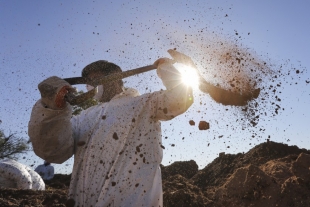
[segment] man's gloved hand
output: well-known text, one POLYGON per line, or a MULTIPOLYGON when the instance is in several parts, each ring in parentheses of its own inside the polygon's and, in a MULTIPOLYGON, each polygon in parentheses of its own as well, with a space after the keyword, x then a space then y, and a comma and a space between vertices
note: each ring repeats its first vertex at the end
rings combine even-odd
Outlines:
POLYGON ((157 68, 165 64, 167 64, 171 65, 177 62, 169 58, 160 58, 156 60, 153 65, 156 65, 157 67, 157 68))
POLYGON ((54 109, 62 109, 66 106, 65 95, 69 92, 74 92, 76 91, 69 83, 62 79, 58 77, 54 76, 52 76, 39 83, 38 88, 41 94, 41 101, 47 108, 54 109))
POLYGON ((176 62, 174 60, 167 58, 160 58, 154 62, 154 65, 157 66, 157 75, 162 79, 163 83, 167 89, 171 89, 175 87, 181 83, 181 76, 180 72, 172 65, 176 62))

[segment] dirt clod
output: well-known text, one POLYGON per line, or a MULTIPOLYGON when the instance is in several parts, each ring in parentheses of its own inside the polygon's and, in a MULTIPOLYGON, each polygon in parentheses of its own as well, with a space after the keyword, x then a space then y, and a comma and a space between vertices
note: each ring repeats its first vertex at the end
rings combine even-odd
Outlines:
POLYGON ((77 142, 78 147, 79 146, 81 146, 85 145, 85 142, 84 141, 81 141, 77 142))
POLYGON ((189 123, 192 127, 193 126, 195 125, 195 122, 192 120, 190 120, 189 123))
POLYGON ((198 130, 208 130, 210 127, 209 123, 205 121, 200 121, 199 124, 198 128, 200 129, 198 130))
POLYGON ((113 139, 118 140, 118 136, 116 132, 114 132, 113 137, 113 139))

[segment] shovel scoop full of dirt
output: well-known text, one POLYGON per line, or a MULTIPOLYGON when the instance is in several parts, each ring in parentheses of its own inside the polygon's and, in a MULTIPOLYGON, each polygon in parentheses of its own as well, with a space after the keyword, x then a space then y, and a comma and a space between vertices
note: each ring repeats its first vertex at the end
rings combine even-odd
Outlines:
POLYGON ((200 82, 199 88, 202 92, 207 93, 211 96, 213 100, 224 105, 241 106, 247 105, 248 102, 258 97, 260 93, 260 88, 256 89, 252 89, 251 91, 247 91, 243 93, 233 92, 213 85, 207 82, 202 79, 200 79, 201 84, 200 82))

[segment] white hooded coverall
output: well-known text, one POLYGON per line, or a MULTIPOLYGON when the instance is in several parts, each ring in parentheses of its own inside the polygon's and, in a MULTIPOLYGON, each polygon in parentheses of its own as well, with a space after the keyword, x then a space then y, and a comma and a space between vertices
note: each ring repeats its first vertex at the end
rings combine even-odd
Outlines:
POLYGON ((36 172, 41 176, 43 180, 51 180, 54 176, 54 167, 49 164, 47 165, 44 164, 40 165, 35 168, 35 172, 36 172))
MULTIPOLYGON (((74 163, 69 191, 69 197, 75 201, 75 206, 127 206, 139 207, 144 206, 163 206, 160 164, 162 160, 162 144, 160 120, 169 120, 185 112, 193 102, 192 89, 180 82, 177 86, 170 88, 167 76, 171 75, 170 80, 174 81, 172 72, 168 72, 163 79, 163 83, 169 89, 141 95, 134 89, 128 89, 117 95, 109 102, 100 104, 83 111, 77 116, 72 116, 70 104, 64 110, 53 110, 46 108, 38 101, 33 108, 29 125, 29 133, 35 153, 44 160, 55 163, 62 163, 74 155, 74 163)), ((168 64, 161 67, 168 71, 174 69, 168 64)))
POLYGON ((0 187, 3 188, 29 189, 36 190, 45 190, 45 184, 39 174, 38 174, 29 167, 20 163, 10 159, 7 159, 1 162, 0 163, 0 187))

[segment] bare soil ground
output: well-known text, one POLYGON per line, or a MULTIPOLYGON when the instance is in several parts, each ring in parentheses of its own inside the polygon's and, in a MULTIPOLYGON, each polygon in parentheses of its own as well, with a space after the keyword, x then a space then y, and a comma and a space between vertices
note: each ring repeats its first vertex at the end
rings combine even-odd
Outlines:
MULTIPOLYGON (((198 166, 194 160, 188 161, 176 162, 168 166, 162 166, 162 170, 164 197, 164 206, 167 207, 179 206, 177 207, 202 206, 219 207, 230 206, 243 207, 290 206, 299 207, 310 206, 310 151, 305 149, 299 149, 298 147, 274 142, 268 142, 256 146, 246 153, 232 154, 223 154, 217 158, 203 169, 198 170, 198 166)), ((6 189, 0 190, 0 206, 60 206, 66 206, 66 197, 70 180, 70 175, 66 175, 56 174, 54 178, 50 182, 46 183, 47 191, 18 190, 6 189)))

